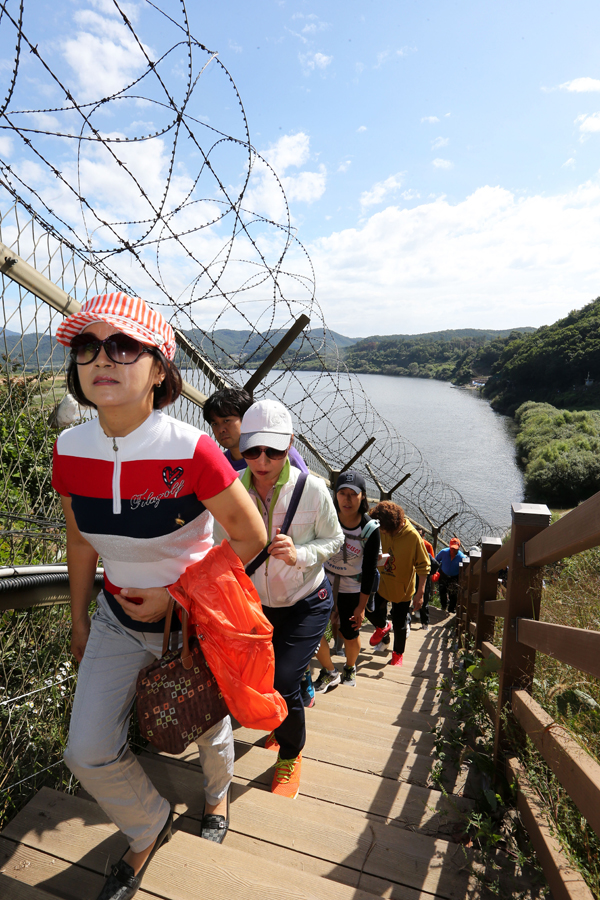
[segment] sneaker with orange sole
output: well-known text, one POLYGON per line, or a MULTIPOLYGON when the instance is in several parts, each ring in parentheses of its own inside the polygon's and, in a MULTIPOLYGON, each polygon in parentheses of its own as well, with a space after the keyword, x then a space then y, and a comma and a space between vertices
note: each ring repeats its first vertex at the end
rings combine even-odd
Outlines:
POLYGON ((403 666, 403 655, 392 651, 392 657, 389 664, 393 666, 403 666))
POLYGON ((278 752, 279 750, 279 744, 275 736, 274 731, 273 730, 267 737, 265 741, 265 749, 269 749, 278 752))
POLYGON ((281 759, 278 755, 271 790, 272 793, 291 799, 295 799, 298 795, 299 791, 302 753, 295 758, 289 759, 281 759))

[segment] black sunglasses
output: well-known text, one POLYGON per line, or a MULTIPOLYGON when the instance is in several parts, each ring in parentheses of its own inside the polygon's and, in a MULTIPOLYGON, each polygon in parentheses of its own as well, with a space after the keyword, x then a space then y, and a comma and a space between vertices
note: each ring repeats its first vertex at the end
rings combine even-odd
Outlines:
POLYGON ((143 353, 152 353, 152 349, 132 337, 121 332, 117 332, 102 340, 98 338, 92 333, 81 333, 72 338, 70 342, 72 360, 78 365, 86 365, 92 363, 98 356, 101 348, 103 347, 108 358, 114 363, 128 365, 135 363, 143 353))
POLYGON ((264 452, 268 459, 274 461, 283 459, 288 451, 288 447, 284 450, 279 450, 269 447, 253 447, 241 452, 242 457, 247 460, 256 460, 264 452))

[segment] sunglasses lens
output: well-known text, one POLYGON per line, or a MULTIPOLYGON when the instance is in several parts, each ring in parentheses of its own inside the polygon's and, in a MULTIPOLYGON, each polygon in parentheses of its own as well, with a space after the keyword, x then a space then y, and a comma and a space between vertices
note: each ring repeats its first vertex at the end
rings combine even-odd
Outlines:
POLYGON ((83 333, 74 337, 70 342, 72 359, 79 365, 85 365, 94 361, 98 355, 101 347, 104 347, 106 354, 111 361, 120 364, 130 364, 136 361, 147 348, 134 338, 122 333, 116 333, 101 341, 96 335, 83 333))
POLYGON ((71 340, 71 355, 74 361, 79 364, 85 364, 89 363, 95 358, 99 351, 100 343, 97 339, 92 336, 78 335, 71 340))
POLYGON ((135 362, 145 348, 136 339, 121 333, 110 336, 104 343, 107 354, 112 361, 121 364, 129 364, 135 362))
POLYGON ((280 451, 270 447, 266 448, 254 447, 242 452, 242 458, 249 460, 257 460, 263 451, 268 458, 273 461, 282 459, 286 455, 287 450, 280 451))

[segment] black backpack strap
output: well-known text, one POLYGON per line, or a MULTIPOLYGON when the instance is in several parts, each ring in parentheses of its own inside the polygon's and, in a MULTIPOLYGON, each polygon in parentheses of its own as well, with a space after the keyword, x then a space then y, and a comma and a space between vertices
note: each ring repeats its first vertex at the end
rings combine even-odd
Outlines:
MULTIPOLYGON (((287 534, 298 506, 307 478, 307 473, 301 472, 295 485, 288 509, 286 513, 282 527, 280 531, 281 534, 287 534)), ((252 576, 259 567, 265 562, 268 557, 268 547, 266 547, 245 567, 245 571, 248 576, 252 576)))

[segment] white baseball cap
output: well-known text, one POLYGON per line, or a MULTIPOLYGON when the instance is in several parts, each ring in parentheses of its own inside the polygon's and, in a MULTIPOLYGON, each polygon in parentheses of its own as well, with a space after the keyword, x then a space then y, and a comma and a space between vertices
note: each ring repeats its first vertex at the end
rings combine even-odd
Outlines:
POLYGON ((245 450, 258 446, 272 447, 277 450, 284 450, 288 447, 293 434, 293 428, 291 416, 287 408, 277 401, 273 400, 262 400, 255 403, 247 410, 242 419, 239 449, 242 454, 245 450))

